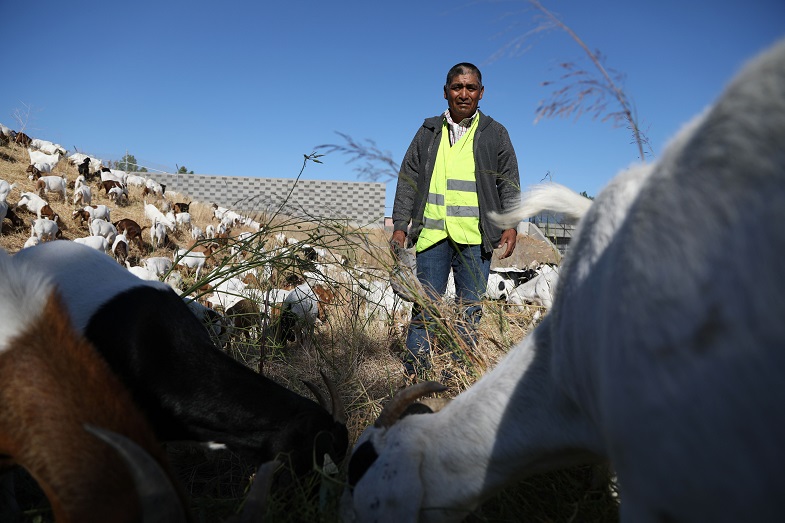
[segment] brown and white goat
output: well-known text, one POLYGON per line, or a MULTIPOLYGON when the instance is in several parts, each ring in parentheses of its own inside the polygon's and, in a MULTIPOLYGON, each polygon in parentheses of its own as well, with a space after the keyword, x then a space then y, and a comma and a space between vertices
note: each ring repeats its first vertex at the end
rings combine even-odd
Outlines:
POLYGON ((332 412, 260 375, 217 349, 210 340, 207 332, 181 298, 166 283, 140 280, 103 253, 72 242, 45 242, 17 253, 20 262, 49 274, 62 293, 76 330, 84 334, 132 393, 161 440, 186 440, 221 443, 259 463, 273 459, 279 453, 288 453, 295 471, 299 473, 310 471, 314 462, 321 463, 325 453, 330 453, 336 463, 344 456, 348 443, 345 413, 333 386, 327 383, 334 401, 332 412), (123 336, 117 336, 116 320, 123 317, 123 336))
MULTIPOLYGON (((87 424, 120 434, 133 441, 166 470, 164 455, 146 420, 134 404, 129 393, 95 349, 74 327, 56 286, 39 270, 31 268, 0 250, 0 359, 0 456, 0 467, 17 464, 25 468, 38 483, 49 500, 56 522, 139 521, 144 515, 131 472, 116 450, 84 430, 87 424)), ((181 499, 174 504, 184 506, 181 499)))

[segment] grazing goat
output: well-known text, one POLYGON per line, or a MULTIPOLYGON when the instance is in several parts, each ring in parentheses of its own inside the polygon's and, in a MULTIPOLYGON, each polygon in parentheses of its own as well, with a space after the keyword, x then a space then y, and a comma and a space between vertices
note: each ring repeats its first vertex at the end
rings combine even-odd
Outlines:
POLYGON ((101 236, 89 236, 85 237, 76 238, 72 241, 89 247, 102 252, 106 254, 110 254, 111 245, 105 237, 101 236))
POLYGON ((67 187, 67 181, 65 177, 53 176, 40 176, 36 182, 36 191, 43 199, 45 192, 51 192, 60 194, 64 203, 67 199, 66 189, 67 187))
POLYGON ((30 164, 40 167, 37 167, 42 170, 40 165, 47 165, 51 166, 47 172, 51 172, 51 169, 55 167, 58 163, 60 159, 60 155, 57 153, 52 154, 48 154, 38 151, 33 150, 28 148, 28 151, 30 159, 30 164))
POLYGON ((126 218, 114 223, 114 225, 118 233, 124 233, 126 236, 128 241, 134 241, 141 252, 144 250, 144 243, 142 237, 142 231, 148 226, 141 227, 138 223, 131 219, 126 218))
POLYGON ((46 140, 38 139, 32 139, 30 146, 31 147, 50 155, 60 155, 64 156, 66 154, 66 150, 60 145, 46 140))
POLYGON ((530 303, 547 309, 551 308, 553 301, 553 296, 557 285, 559 273, 559 268, 546 264, 535 270, 536 274, 533 278, 514 288, 508 291, 507 301, 512 304, 519 305, 530 303))
POLYGON ((208 258, 212 255, 212 247, 207 247, 203 250, 176 249, 173 255, 173 260, 177 266, 182 266, 195 271, 195 276, 198 280, 201 271, 204 267, 208 258))
POLYGON ((20 198, 15 207, 15 209, 21 208, 36 214, 38 218, 42 218, 42 212, 46 206, 48 208, 48 203, 37 194, 30 192, 21 192, 20 198))
POLYGON ((114 256, 117 261, 122 265, 124 265, 127 259, 128 255, 128 239, 124 233, 118 233, 111 247, 111 252, 114 256))
POLYGON ((92 193, 90 187, 82 185, 74 189, 72 204, 77 205, 83 206, 90 205, 92 200, 92 193))
MULTIPOLYGON (((161 499, 155 496, 162 491, 146 474, 142 487, 155 501, 140 502, 132 475, 117 451, 96 438, 85 429, 88 424, 122 435, 136 443, 164 470, 168 470, 163 452, 144 416, 135 405, 128 391, 91 344, 75 329, 58 288, 45 267, 29 267, 23 260, 0 249, 0 355, 0 454, 5 464, 17 464, 26 469, 38 483, 49 500, 55 521, 92 522, 115 521, 129 522, 141 521, 153 502, 152 512, 161 515, 161 499)), ((185 506, 185 500, 172 493, 176 505, 185 506)), ((46 263, 59 263, 55 257, 46 263)))
POLYGON ((94 218, 89 226, 90 233, 95 236, 102 236, 106 238, 111 245, 114 241, 117 235, 117 230, 112 223, 100 218, 94 218))
POLYGON ((18 132, 14 140, 15 143, 22 146, 27 147, 29 147, 32 141, 32 139, 27 135, 23 132, 18 132))
MULTIPOLYGON (((572 214, 584 215, 561 270, 553 307, 541 324, 507 355, 497 367, 436 414, 410 415, 395 422, 405 404, 395 401, 361 437, 349 465, 349 487, 344 498, 345 517, 366 521, 456 521, 463 518, 485 498, 508 483, 550 469, 608 459, 619 477, 622 521, 781 521, 781 493, 785 491, 785 379, 785 280, 782 276, 785 234, 785 40, 748 65, 728 86, 717 103, 678 133, 655 165, 634 166, 611 181, 593 203, 574 195, 571 199, 572 214)), ((560 202, 556 190, 545 189, 552 205, 527 205, 499 221, 504 227, 560 202)))
POLYGON ((160 248, 164 246, 168 243, 168 239, 165 227, 160 221, 156 221, 150 230, 151 243, 154 248, 160 248))
POLYGON ((97 182, 96 186, 99 193, 103 189, 106 196, 109 197, 110 189, 117 187, 123 190, 123 185, 121 182, 114 180, 106 180, 104 181, 97 182))
POLYGON ((155 274, 157 278, 162 277, 171 271, 173 265, 173 261, 166 257, 152 257, 142 260, 142 266, 155 274))
POLYGON ((127 205, 129 197, 128 191, 125 185, 119 187, 112 187, 108 192, 108 196, 110 200, 115 202, 119 204, 126 203, 127 205))
POLYGON ((52 241, 62 236, 62 232, 60 231, 56 221, 43 218, 32 220, 31 233, 31 237, 37 237, 41 242, 52 241))
POLYGON ((15 256, 19 263, 46 273, 58 287, 74 326, 97 350, 129 390, 161 440, 186 440, 221 443, 259 463, 273 459, 279 453, 289 453, 295 472, 310 472, 315 459, 319 465, 327 452, 336 463, 344 456, 348 443, 345 414, 334 385, 326 379, 333 401, 333 415, 318 404, 291 391, 235 361, 212 344, 206 331, 180 297, 165 283, 140 280, 105 255, 72 242, 50 242, 19 251, 15 256), (123 335, 117 336, 117 319, 122 317, 123 335))

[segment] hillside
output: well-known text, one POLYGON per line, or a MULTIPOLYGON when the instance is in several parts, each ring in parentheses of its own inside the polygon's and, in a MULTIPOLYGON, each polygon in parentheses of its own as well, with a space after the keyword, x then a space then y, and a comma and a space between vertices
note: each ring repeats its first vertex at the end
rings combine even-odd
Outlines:
MULTIPOLYGON (((360 281, 386 280, 391 260, 383 229, 356 230, 331 220, 305 220, 284 216, 253 216, 261 225, 260 229, 236 226, 214 255, 214 262, 199 280, 184 270, 179 290, 205 299, 209 294, 202 284, 215 282, 216 270, 223 276, 252 270, 251 288, 260 294, 304 277, 301 249, 305 243, 323 251, 325 274, 333 266, 346 276, 328 279, 336 297, 326 307, 326 318, 311 338, 276 346, 256 327, 249 341, 241 338, 241 332, 223 348, 234 358, 304 396, 313 397, 301 380, 321 383, 318 370, 323 369, 336 383, 347 410, 351 444, 376 419, 384 402, 408 382, 403 378, 400 358, 407 317, 405 312, 390 318, 368 307, 360 281), (275 239, 280 233, 293 240, 296 258, 275 255, 275 239), (238 262, 229 256, 233 248, 245 249, 245 258, 238 262), (241 233, 251 233, 250 239, 238 242, 241 233)), ((509 490, 484 506, 479 517, 486 521, 517 520, 523 505, 535 520, 566 520, 580 510, 581 521, 613 521, 617 503, 603 486, 592 486, 593 472, 582 469, 571 473, 550 475, 509 490), (553 490, 564 491, 565 500, 553 500, 553 490), (592 489, 593 496, 586 496, 587 489, 592 489)), ((241 506, 253 469, 239 457, 227 451, 210 452, 187 445, 168 445, 169 455, 192 501, 192 508, 202 521, 222 521, 241 506)), ((517 308, 494 302, 488 303, 481 327, 481 345, 473 352, 464 347, 465 365, 457 367, 446 352, 434 353, 433 370, 424 378, 441 380, 448 370, 448 397, 462 392, 499 361, 533 326, 534 308, 517 308)), ((291 499, 278 500, 268 508, 269 521, 337 521, 337 489, 323 491, 324 500, 301 499, 312 486, 294 494, 298 507, 293 510, 291 499)), ((0 144, 0 179, 15 185, 7 199, 12 208, 23 192, 35 189, 25 172, 30 161, 25 147, 0 144)), ((89 235, 71 216, 75 208, 70 199, 78 168, 61 159, 52 174, 66 177, 69 183, 68 200, 62 201, 57 195, 46 195, 52 209, 61 216, 63 239, 70 240, 89 235)), ((144 200, 141 187, 129 187, 128 203, 116 204, 97 191, 92 181, 93 203, 109 205, 113 222, 129 217, 144 227, 150 225, 144 216, 144 200)), ((135 266, 141 259, 153 256, 172 257, 174 247, 187 247, 193 240, 186 230, 170 235, 171 245, 155 249, 150 243, 149 229, 144 230, 144 250, 130 246, 129 262, 135 266)), ((29 237, 32 214, 18 211, 26 226, 14 229, 8 220, 3 221, 0 247, 12 253, 21 249, 29 237)), ((550 250, 525 238, 519 238, 519 263, 526 265, 533 259, 550 262, 550 250)), ((211 202, 191 202, 192 224, 204 229, 215 222, 211 202)), ((442 305, 445 328, 454 330, 458 321, 449 303, 442 305)), ((345 468, 340 468, 335 479, 312 478, 323 487, 345 481, 345 468)), ((31 495, 30 514, 38 514, 45 501, 31 495)), ((167 193, 169 202, 190 201, 189 196, 167 193)), ((147 196, 147 201, 163 208, 165 200, 147 196)))

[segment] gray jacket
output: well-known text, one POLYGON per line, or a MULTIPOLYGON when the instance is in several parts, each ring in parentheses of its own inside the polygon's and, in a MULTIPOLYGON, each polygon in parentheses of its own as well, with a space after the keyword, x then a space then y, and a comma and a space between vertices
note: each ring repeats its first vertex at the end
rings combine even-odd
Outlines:
MULTIPOLYGON (((485 114, 479 112, 480 120, 474 136, 474 157, 476 169, 475 173, 480 213, 480 230, 482 237, 483 252, 491 253, 500 240, 502 230, 488 220, 488 213, 492 211, 503 212, 514 208, 520 203, 520 182, 516 156, 506 128, 485 114)), ((408 231, 408 242, 412 245, 416 243, 423 226, 423 216, 435 161, 440 143, 444 115, 427 118, 417 132, 406 153, 401 165, 397 184, 392 217, 395 230, 408 231)))

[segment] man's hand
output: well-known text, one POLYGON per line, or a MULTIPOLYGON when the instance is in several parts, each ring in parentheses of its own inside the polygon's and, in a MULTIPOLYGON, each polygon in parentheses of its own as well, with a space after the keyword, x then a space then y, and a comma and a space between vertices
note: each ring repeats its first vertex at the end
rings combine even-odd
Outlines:
POLYGON ((503 231, 501 239, 499 244, 496 248, 501 248, 506 246, 506 249, 499 255, 499 259, 503 259, 509 257, 513 252, 516 246, 517 242, 517 229, 508 229, 503 231))
POLYGON ((393 232, 392 237, 390 241, 391 244, 397 244, 400 248, 404 248, 406 243, 406 233, 401 230, 397 230, 393 232))

